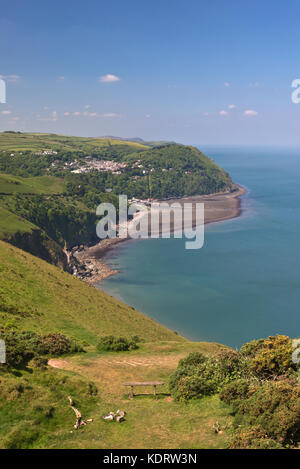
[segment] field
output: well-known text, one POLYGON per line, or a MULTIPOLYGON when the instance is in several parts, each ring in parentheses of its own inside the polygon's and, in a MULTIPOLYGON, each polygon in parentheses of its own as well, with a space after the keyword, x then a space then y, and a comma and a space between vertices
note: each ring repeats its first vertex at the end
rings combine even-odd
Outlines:
POLYGON ((71 151, 78 150, 100 150, 104 147, 115 145, 126 145, 130 151, 135 151, 148 148, 147 146, 136 142, 124 141, 118 139, 102 138, 95 138, 73 137, 53 134, 33 133, 2 132, 0 135, 0 150, 9 151, 22 151, 38 151, 50 149, 61 150, 67 150, 71 151))

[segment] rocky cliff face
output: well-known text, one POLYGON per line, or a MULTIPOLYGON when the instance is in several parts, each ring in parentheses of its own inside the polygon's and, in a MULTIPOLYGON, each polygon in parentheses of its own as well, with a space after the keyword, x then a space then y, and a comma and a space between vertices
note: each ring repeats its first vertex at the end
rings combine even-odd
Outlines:
POLYGON ((35 229, 28 233, 23 233, 17 232, 10 237, 7 241, 13 245, 54 265, 58 266, 64 270, 69 272, 68 259, 66 254, 63 250, 58 244, 46 235, 43 231, 38 229, 35 229))

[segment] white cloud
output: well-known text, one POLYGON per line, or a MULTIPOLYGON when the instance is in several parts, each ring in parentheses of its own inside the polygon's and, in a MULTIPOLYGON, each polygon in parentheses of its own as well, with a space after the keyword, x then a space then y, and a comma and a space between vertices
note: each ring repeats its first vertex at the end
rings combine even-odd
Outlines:
POLYGON ((93 113, 86 111, 85 110, 82 114, 83 116, 92 117, 96 117, 97 115, 97 113, 95 112, 91 112, 93 113))
POLYGON ((224 116, 228 115, 228 111, 224 110, 221 110, 219 113, 219 115, 224 116))
POLYGON ((259 87, 260 86, 259 82, 254 82, 252 83, 253 82, 249 83, 249 87, 259 87))
POLYGON ((203 116, 209 116, 209 112, 205 112, 204 111, 203 116))
POLYGON ((226 87, 230 87, 230 83, 228 82, 224 82, 224 86, 226 87))
POLYGON ((105 113, 101 116, 106 117, 121 117, 119 114, 115 113, 105 113))
POLYGON ((120 81, 120 78, 117 76, 113 74, 107 74, 99 77, 99 81, 103 83, 110 83, 120 81))
POLYGON ((70 116, 72 115, 78 117, 78 116, 89 117, 96 117, 98 114, 96 112, 92 112, 92 113, 87 111, 83 111, 83 112, 78 111, 72 112, 67 111, 62 115, 66 116, 70 116))
POLYGON ((57 78, 61 81, 64 81, 65 80, 65 76, 60 76, 57 78))
POLYGON ((13 121, 17 121, 20 120, 20 117, 17 116, 12 118, 13 121))
POLYGON ((229 104, 228 107, 229 109, 233 109, 236 108, 236 105, 232 104, 229 104))
POLYGON ((86 109, 88 109, 92 106, 90 105, 85 105, 84 108, 86 109))
POLYGON ((246 116, 257 116, 258 114, 258 112, 254 110, 245 110, 243 114, 246 116))
POLYGON ((146 114, 145 117, 147 118, 151 118, 151 114, 146 114))
POLYGON ((55 111, 53 111, 50 116, 51 117, 40 117, 40 114, 36 114, 36 116, 39 121, 46 122, 56 122, 57 120, 57 112, 55 111))
POLYGON ((10 115, 12 112, 9 110, 3 110, 1 113, 1 114, 6 115, 10 115))

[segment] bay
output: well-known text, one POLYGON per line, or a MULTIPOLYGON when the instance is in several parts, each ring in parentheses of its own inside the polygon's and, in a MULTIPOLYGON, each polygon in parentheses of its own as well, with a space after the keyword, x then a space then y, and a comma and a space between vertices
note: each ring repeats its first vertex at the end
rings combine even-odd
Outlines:
POLYGON ((300 251, 299 246, 300 224, 300 149, 292 147, 218 146, 203 145, 197 147, 229 172, 234 181, 246 187, 248 192, 242 201, 243 212, 239 218, 205 226, 205 246, 199 250, 185 250, 185 239, 153 239, 128 242, 118 246, 107 261, 122 271, 118 274, 100 283, 98 287, 119 298, 161 323, 190 339, 200 341, 213 341, 236 347, 247 341, 280 333, 295 337, 300 335, 300 251))

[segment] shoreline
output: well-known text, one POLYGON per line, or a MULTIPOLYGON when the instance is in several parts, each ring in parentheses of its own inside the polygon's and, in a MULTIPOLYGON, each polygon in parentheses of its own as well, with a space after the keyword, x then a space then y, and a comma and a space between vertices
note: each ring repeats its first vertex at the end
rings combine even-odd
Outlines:
MULTIPOLYGON (((120 272, 119 270, 110 268, 104 260, 105 256, 120 243, 126 241, 130 241, 132 238, 115 238, 111 239, 105 239, 90 247, 82 245, 79 249, 72 250, 71 255, 75 261, 75 266, 73 275, 91 284, 98 283, 107 278, 120 272)), ((246 188, 236 184, 237 189, 233 192, 216 193, 208 195, 190 196, 178 199, 169 199, 161 202, 165 202, 169 204, 176 203, 182 204, 187 203, 205 203, 205 211, 204 224, 214 223, 228 220, 236 218, 240 216, 242 212, 241 199, 247 192, 246 188)), ((196 226, 195 214, 193 212, 192 223, 192 228, 196 226)), ((174 232, 174 220, 169 231, 174 232)), ((163 231, 163 227, 160 222, 160 235, 163 231)))

